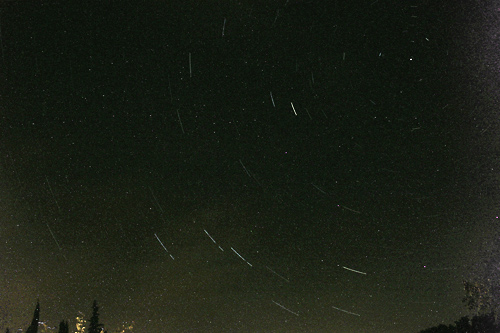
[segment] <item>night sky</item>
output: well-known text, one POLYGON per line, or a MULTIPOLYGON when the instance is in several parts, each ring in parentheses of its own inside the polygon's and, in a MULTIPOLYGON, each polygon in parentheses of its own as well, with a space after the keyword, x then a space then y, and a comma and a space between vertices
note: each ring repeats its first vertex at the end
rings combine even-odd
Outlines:
POLYGON ((466 313, 462 279, 489 273, 475 268, 487 255, 489 242, 497 232, 499 151, 498 90, 499 7, 485 0, 466 6, 451 1, 445 5, 429 1, 325 1, 291 0, 269 1, 14 1, 0 2, 0 79, 0 330, 28 327, 38 298, 41 306, 41 319, 54 325, 67 318, 73 330, 79 310, 89 319, 94 298, 100 306, 100 320, 111 333, 124 321, 134 322, 134 332, 200 331, 209 332, 413 332, 442 323, 450 324, 466 313))

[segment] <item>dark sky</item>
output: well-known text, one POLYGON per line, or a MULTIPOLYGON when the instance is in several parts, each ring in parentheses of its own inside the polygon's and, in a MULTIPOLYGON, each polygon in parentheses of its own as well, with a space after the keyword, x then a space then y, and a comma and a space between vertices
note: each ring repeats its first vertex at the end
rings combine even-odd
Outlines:
POLYGON ((468 312, 462 302, 464 277, 477 274, 471 271, 484 255, 480 245, 497 232, 498 119, 497 8, 485 2, 482 6, 438 5, 431 1, 185 1, 123 1, 118 2, 4 1, 0 3, 1 52, 0 90, 0 245, 0 330, 28 327, 37 298, 41 304, 41 318, 53 325, 68 318, 72 328, 79 310, 89 318, 93 299, 99 302, 102 322, 112 333, 122 321, 135 322, 134 332, 198 331, 203 332, 412 332, 442 323, 449 324, 468 312))

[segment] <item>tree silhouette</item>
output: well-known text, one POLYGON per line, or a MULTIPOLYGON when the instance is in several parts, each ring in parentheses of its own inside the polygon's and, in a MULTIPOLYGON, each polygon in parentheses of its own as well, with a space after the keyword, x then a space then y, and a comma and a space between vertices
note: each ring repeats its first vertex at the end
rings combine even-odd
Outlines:
POLYGON ((433 327, 420 331, 420 333, 457 333, 456 327, 455 327, 452 325, 447 326, 443 324, 438 325, 440 326, 433 327))
POLYGON ((462 317, 453 325, 445 326, 443 324, 420 331, 422 333, 444 333, 448 332, 459 333, 491 333, 500 332, 500 324, 496 315, 500 307, 500 286, 496 281, 500 281, 500 275, 498 278, 492 277, 493 278, 481 279, 476 277, 469 281, 464 281, 464 286, 465 296, 462 300, 470 311, 472 311, 476 314, 470 320, 468 316, 462 317))
POLYGON ((37 300, 37 304, 36 306, 31 324, 26 331, 26 333, 37 333, 38 331, 39 316, 40 310, 39 302, 37 300))
POLYGON ((498 315, 500 312, 500 271, 498 267, 500 266, 500 230, 496 227, 489 232, 490 234, 482 243, 478 258, 470 269, 464 281, 465 296, 463 301, 473 313, 471 314, 478 315, 493 312, 498 315))
POLYGON ((461 317, 460 320, 459 320, 455 322, 456 326, 456 331, 461 332, 468 332, 472 329, 471 324, 468 317, 461 317))
POLYGON ((493 312, 489 314, 477 315, 470 319, 467 317, 463 317, 456 321, 455 325, 451 325, 447 326, 442 324, 438 326, 429 328, 424 330, 420 331, 420 333, 495 333, 500 332, 500 325, 495 324, 495 317, 493 312))
POLYGON ((100 333, 102 330, 103 326, 104 325, 99 323, 99 311, 98 313, 99 307, 97 306, 97 302, 98 301, 94 300, 93 305, 93 311, 92 316, 90 319, 89 324, 88 333, 100 333))
POLYGON ((462 300, 465 303, 469 310, 473 311, 478 314, 491 311, 495 312, 500 309, 500 288, 492 279, 487 279, 486 281, 482 282, 477 281, 473 282, 468 281, 464 281, 464 288, 466 295, 462 300))
POLYGON ((57 333, 69 333, 69 327, 68 322, 63 320, 63 321, 60 322, 59 327, 59 332, 57 333))
POLYGON ((474 316, 471 321, 472 331, 472 332, 491 333, 495 333, 500 331, 500 325, 495 324, 495 316, 493 312, 489 314, 485 314, 478 316, 474 316))

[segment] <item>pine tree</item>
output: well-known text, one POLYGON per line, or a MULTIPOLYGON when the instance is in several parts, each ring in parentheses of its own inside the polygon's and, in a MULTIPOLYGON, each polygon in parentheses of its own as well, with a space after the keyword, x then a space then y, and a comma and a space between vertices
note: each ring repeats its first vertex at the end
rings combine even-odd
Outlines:
POLYGON ((102 330, 103 324, 99 324, 99 312, 98 314, 99 307, 97 306, 97 302, 98 301, 94 300, 93 305, 93 312, 89 322, 88 333, 100 333, 102 330))
POLYGON ((69 333, 69 326, 68 322, 63 320, 63 321, 60 322, 59 327, 59 332, 57 333, 69 333))
POLYGON ((26 333, 37 333, 38 331, 39 316, 40 310, 39 302, 37 300, 37 304, 36 306, 31 324, 26 331, 26 333))

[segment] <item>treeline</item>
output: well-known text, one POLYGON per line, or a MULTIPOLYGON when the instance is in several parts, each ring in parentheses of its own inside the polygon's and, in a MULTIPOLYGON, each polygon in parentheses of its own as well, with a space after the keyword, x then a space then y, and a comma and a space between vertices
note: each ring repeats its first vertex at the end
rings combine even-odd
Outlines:
MULTIPOLYGON (((420 331, 420 333, 500 333, 500 319, 496 314, 500 313, 500 286, 498 282, 500 279, 500 275, 495 275, 491 277, 485 274, 489 278, 481 280, 477 279, 474 281, 463 281, 464 285, 465 296, 462 300, 469 310, 476 314, 471 319, 467 316, 461 318, 453 324, 449 325, 442 324, 420 331)), ((492 267, 498 267, 497 255, 493 257, 491 264, 492 267)), ((497 270, 487 269, 491 272, 497 272, 497 270)), ((500 243, 498 243, 495 248, 500 248, 500 243)))
MULTIPOLYGON (((108 333, 103 328, 104 325, 99 323, 99 308, 97 305, 97 301, 94 300, 93 305, 92 317, 90 318, 88 327, 86 328, 86 332, 91 333, 108 333)), ((34 313, 33 318, 30 325, 27 329, 25 333, 38 333, 39 320, 40 310, 40 305, 38 300, 34 313)), ((69 333, 69 325, 67 320, 62 320, 59 325, 58 333, 69 333)), ((10 333, 9 327, 7 328, 5 333, 10 333)))
POLYGON ((495 319, 495 315, 493 312, 488 314, 478 315, 475 316, 470 319, 466 316, 459 319, 461 320, 456 321, 454 325, 445 325, 443 324, 420 331, 420 333, 496 333, 500 332, 500 325, 496 323, 495 319))

